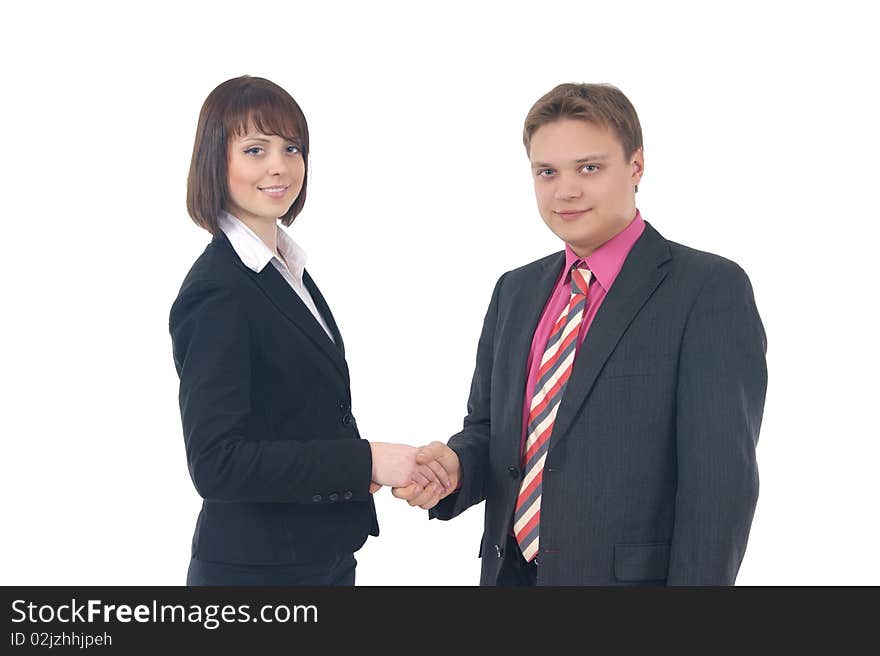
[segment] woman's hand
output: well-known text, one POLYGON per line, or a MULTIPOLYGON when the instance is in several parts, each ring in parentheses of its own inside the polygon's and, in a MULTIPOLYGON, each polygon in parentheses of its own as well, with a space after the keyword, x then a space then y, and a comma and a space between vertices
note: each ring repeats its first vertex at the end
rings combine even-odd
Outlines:
POLYGON ((445 489, 449 487, 450 481, 443 467, 431 467, 432 463, 426 464, 417 464, 416 460, 417 448, 408 445, 379 442, 370 442, 372 458, 371 493, 386 485, 393 487, 404 487, 414 483, 424 487, 433 482, 445 489))

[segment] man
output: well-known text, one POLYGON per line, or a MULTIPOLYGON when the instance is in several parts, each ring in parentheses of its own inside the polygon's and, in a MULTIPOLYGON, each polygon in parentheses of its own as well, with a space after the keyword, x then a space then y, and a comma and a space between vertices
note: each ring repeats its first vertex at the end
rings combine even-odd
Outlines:
POLYGON ((531 163, 539 211, 546 224, 565 244, 565 250, 504 274, 496 284, 484 322, 463 430, 445 444, 434 442, 421 450, 418 462, 440 464, 450 473, 450 488, 412 486, 393 490, 395 495, 430 511, 430 516, 448 520, 485 499, 481 585, 733 585, 744 553, 759 489, 755 453, 766 390, 766 340, 748 277, 734 262, 665 240, 639 213, 634 200, 644 167, 641 131, 636 112, 626 97, 612 85, 562 84, 537 101, 525 118, 524 143, 531 163))

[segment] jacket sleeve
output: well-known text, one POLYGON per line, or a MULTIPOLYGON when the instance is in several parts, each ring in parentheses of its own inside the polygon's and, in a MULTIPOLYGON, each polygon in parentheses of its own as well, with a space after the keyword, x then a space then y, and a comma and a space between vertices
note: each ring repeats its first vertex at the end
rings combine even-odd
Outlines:
POLYGON ((185 286, 172 307, 169 324, 175 364, 180 379, 179 400, 189 471, 198 492, 203 498, 216 501, 314 503, 317 495, 325 502, 327 493, 351 491, 351 501, 368 501, 372 465, 369 443, 360 439, 319 439, 306 435, 270 440, 260 435, 247 434, 251 410, 253 347, 250 329, 242 302, 233 290, 219 283, 201 281, 185 286))
POLYGON ((445 498, 429 512, 429 517, 447 520, 456 516, 471 506, 479 503, 485 499, 485 490, 489 467, 489 445, 491 430, 491 392, 495 345, 495 336, 500 292, 505 276, 501 276, 497 282, 485 317, 478 345, 476 362, 462 431, 451 437, 448 442, 449 447, 458 455, 461 466, 461 486, 459 491, 445 498))
POLYGON ((758 472, 755 453, 762 417, 767 383, 766 338, 748 277, 737 265, 724 259, 712 272, 697 297, 689 315, 684 333, 679 362, 676 423, 678 480, 667 584, 672 585, 733 585, 745 551, 758 493, 758 472))

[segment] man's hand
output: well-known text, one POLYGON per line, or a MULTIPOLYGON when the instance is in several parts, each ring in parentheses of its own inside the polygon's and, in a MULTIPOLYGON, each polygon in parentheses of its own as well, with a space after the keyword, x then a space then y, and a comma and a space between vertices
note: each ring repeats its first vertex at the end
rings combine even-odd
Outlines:
POLYGON ((436 480, 432 481, 425 485, 421 485, 417 482, 410 484, 405 487, 393 487, 392 494, 397 498, 406 500, 410 506, 417 506, 426 510, 432 508, 441 500, 458 489, 460 480, 460 462, 456 453, 445 444, 436 441, 417 450, 416 463, 420 466, 429 468, 436 476, 436 480))

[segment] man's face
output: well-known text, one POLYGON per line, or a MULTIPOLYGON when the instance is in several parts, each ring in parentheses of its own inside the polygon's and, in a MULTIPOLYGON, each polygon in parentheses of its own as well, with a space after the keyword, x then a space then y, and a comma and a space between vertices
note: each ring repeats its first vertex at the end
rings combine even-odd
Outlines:
POLYGON ((549 228, 581 257, 585 257, 627 227, 636 214, 634 190, 643 173, 643 155, 640 149, 627 160, 620 142, 611 130, 588 121, 569 119, 561 119, 537 128, 531 137, 529 154, 539 212, 549 228))

